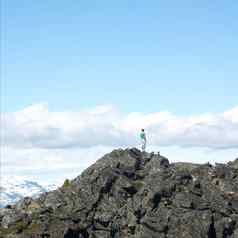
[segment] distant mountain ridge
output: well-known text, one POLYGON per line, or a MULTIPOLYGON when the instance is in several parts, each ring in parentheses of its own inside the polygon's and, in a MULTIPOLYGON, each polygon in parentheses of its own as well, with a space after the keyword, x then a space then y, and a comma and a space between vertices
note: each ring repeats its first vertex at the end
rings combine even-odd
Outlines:
POLYGON ((45 192, 52 190, 56 188, 56 185, 43 186, 38 183, 37 182, 28 180, 22 177, 14 176, 10 177, 3 177, 1 178, 0 187, 0 208, 6 206, 6 205, 15 203, 21 199, 25 197, 36 197, 45 192))
POLYGON ((214 166, 210 164, 170 163, 168 159, 159 154, 142 152, 137 149, 133 148, 124 150, 118 149, 104 156, 81 173, 81 175, 70 181, 65 181, 64 185, 56 190, 44 193, 35 199, 25 198, 12 205, 0 210, 0 238, 114 238, 238 238, 238 160, 224 164, 218 164, 214 166))

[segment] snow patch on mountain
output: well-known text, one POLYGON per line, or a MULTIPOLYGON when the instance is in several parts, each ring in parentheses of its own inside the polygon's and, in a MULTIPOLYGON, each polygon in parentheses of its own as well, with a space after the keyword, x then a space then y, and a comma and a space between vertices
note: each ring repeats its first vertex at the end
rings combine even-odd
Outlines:
POLYGON ((29 180, 23 177, 15 176, 11 177, 5 177, 1 178, 0 187, 0 207, 3 207, 9 204, 12 204, 16 202, 24 197, 36 197, 40 194, 57 188, 57 186, 53 184, 43 185, 42 185, 37 182, 29 180))

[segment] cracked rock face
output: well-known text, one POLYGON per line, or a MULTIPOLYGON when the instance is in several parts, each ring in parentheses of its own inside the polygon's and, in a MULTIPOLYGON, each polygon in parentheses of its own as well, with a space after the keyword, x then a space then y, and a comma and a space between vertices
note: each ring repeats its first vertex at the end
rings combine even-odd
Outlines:
POLYGON ((37 199, 26 198, 13 205, 0 210, 0 238, 11 238, 146 238, 238 238, 238 160, 225 164, 218 164, 214 167, 209 164, 201 165, 185 163, 170 164, 168 160, 159 154, 149 153, 143 153, 136 149, 119 150, 107 154, 83 172, 80 176, 69 182, 57 190, 43 194, 37 199))

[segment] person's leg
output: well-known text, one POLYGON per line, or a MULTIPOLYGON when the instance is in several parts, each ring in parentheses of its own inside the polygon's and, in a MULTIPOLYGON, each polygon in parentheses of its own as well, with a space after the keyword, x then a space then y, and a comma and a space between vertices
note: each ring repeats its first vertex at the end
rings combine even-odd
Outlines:
POLYGON ((144 152, 145 151, 146 143, 146 142, 143 138, 142 143, 142 151, 144 152))

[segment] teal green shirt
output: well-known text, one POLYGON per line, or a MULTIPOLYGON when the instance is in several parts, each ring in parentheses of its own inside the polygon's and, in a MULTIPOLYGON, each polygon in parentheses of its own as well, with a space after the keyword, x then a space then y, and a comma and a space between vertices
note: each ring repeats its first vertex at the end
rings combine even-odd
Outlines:
POLYGON ((146 139, 145 132, 141 132, 140 135, 141 140, 142 139, 146 139))

